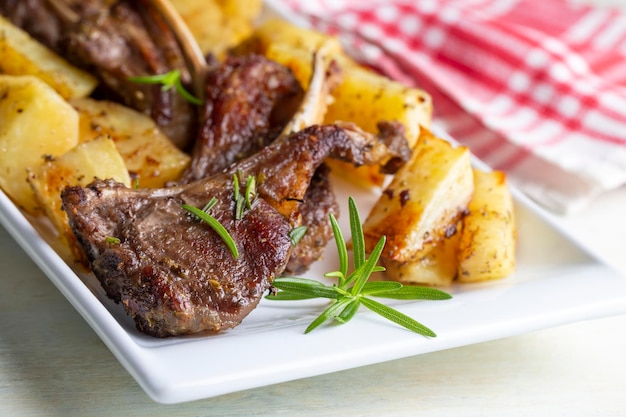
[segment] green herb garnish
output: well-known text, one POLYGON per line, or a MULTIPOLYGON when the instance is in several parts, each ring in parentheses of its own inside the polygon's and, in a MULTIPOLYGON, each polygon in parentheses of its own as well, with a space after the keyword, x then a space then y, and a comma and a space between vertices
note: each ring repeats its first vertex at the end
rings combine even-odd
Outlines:
POLYGON ((410 300, 442 300, 451 298, 450 294, 434 288, 413 286, 405 287, 401 283, 389 281, 367 281, 374 271, 383 271, 383 267, 376 265, 386 242, 386 237, 382 236, 368 258, 366 257, 363 231, 356 205, 353 199, 349 197, 349 211, 354 263, 354 271, 348 275, 348 254, 347 245, 335 218, 332 214, 329 215, 339 255, 339 270, 327 273, 326 277, 337 279, 337 284, 326 285, 318 281, 299 277, 278 277, 273 282, 273 287, 278 290, 265 298, 276 300, 299 300, 315 298, 327 298, 332 300, 330 305, 305 329, 306 334, 330 320, 334 320, 341 324, 348 322, 356 313, 361 305, 389 320, 423 336, 437 337, 432 330, 408 316, 386 305, 374 300, 370 297, 410 300))
POLYGON ((121 242, 121 240, 119 238, 110 236, 108 236, 105 238, 105 242, 111 244, 120 244, 121 242))
POLYGON ((294 246, 295 247, 304 236, 306 234, 307 228, 305 225, 301 225, 296 227, 290 231, 289 236, 293 247, 294 246))
POLYGON ((215 218, 207 212, 212 207, 219 201, 215 198, 213 203, 213 197, 205 207, 210 206, 207 211, 186 204, 182 204, 182 208, 193 214, 206 223, 220 236, 236 260, 239 256, 239 251, 233 238, 224 226, 215 218))
POLYGON ((243 216, 245 209, 251 209, 256 193, 256 178, 253 176, 248 176, 246 180, 246 185, 244 193, 242 195, 240 183, 242 174, 240 170, 237 173, 233 174, 233 198, 235 202, 235 219, 240 220, 243 216))
POLYGON ((186 90, 182 84, 181 77, 181 72, 177 69, 175 69, 166 73, 162 74, 147 76, 143 76, 129 77, 128 80, 132 82, 147 84, 161 84, 163 92, 173 88, 186 100, 191 103, 197 105, 201 105, 202 103, 200 99, 194 96, 186 90))
POLYGON ((202 209, 202 211, 203 211, 208 214, 210 211, 219 201, 216 197, 212 197, 202 209))

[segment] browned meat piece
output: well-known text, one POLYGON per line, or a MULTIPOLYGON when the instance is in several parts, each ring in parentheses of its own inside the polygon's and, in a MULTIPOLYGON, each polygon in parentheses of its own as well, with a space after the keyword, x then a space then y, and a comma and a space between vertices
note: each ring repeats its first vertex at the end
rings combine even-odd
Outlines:
MULTIPOLYGON (((260 56, 249 55, 229 58, 209 75, 207 82, 207 93, 202 115, 200 134, 196 142, 190 166, 182 176, 181 183, 189 183, 218 173, 237 161, 249 156, 273 141, 284 127, 280 140, 293 130, 299 130, 303 127, 322 122, 329 92, 334 86, 338 77, 337 68, 333 65, 327 69, 323 62, 324 56, 317 54, 313 70, 314 80, 303 101, 302 90, 290 71, 283 66, 260 56), (300 103, 301 107, 295 115, 295 105, 300 103)), ((290 273, 301 272, 307 269, 311 263, 320 258, 327 242, 333 237, 328 221, 328 213, 338 214, 338 205, 330 188, 327 169, 324 165, 322 170, 314 175, 314 179, 309 187, 301 208, 303 222, 307 227, 307 233, 291 256, 287 269, 290 273)))
POLYGON ((194 146, 191 165, 182 176, 181 183, 188 183, 205 178, 222 171, 235 162, 254 153, 274 140, 294 114, 303 96, 303 90, 289 69, 279 64, 256 54, 238 57, 231 57, 208 75, 205 102, 201 115, 199 134, 194 146))
MULTIPOLYGON (((54 50, 58 50, 60 40, 65 29, 66 25, 63 20, 50 5, 47 0, 2 0, 0 3, 0 13, 8 19, 45 45, 54 50)), ((85 3, 91 2, 88 0, 85 3)))
POLYGON ((187 75, 183 57, 174 36, 147 0, 80 0, 56 0, 65 7, 52 7, 48 0, 31 0, 23 1, 5 0, 0 3, 0 12, 45 44, 79 67, 86 69, 97 75, 106 86, 105 97, 114 99, 151 116, 166 135, 181 148, 186 148, 195 134, 197 109, 184 100, 174 89, 165 91, 158 85, 141 84, 129 81, 129 77, 161 74, 177 69, 187 75))
POLYGON ((332 213, 335 217, 339 217, 339 206, 332 190, 329 177, 330 169, 323 163, 315 172, 300 208, 302 219, 302 224, 307 227, 307 232, 294 249, 284 271, 289 274, 298 274, 306 271, 312 263, 320 259, 328 243, 333 237, 333 233, 328 214, 332 213))
POLYGON ((158 337, 217 331, 234 327, 256 306, 274 276, 282 271, 291 250, 288 234, 291 228, 287 221, 262 199, 258 199, 241 220, 235 220, 232 214, 232 179, 223 176, 185 189, 149 190, 134 190, 110 181, 96 181, 87 188, 73 187, 63 191, 63 200, 75 233, 88 255, 93 272, 100 280, 109 297, 122 303, 127 312, 133 317, 139 330, 158 337), (212 196, 218 198, 221 202, 210 211, 229 231, 240 250, 240 257, 236 260, 215 232, 181 207, 183 203, 202 208, 212 196), (121 243, 107 243, 107 237, 118 237, 121 243))
POLYGON ((361 165, 381 162, 390 158, 386 144, 405 140, 398 137, 379 138, 366 134, 351 126, 313 126, 265 148, 251 157, 233 166, 226 172, 188 185, 162 189, 130 189, 110 181, 96 181, 88 187, 68 187, 61 195, 74 234, 85 250, 93 270, 110 297, 122 303, 141 331, 161 337, 202 332, 214 332, 235 326, 255 307, 275 276, 284 271, 291 249, 288 233, 301 221, 299 208, 316 168, 329 156, 361 165), (235 259, 214 231, 180 208, 183 203, 202 208, 211 197, 217 197, 220 202, 209 211, 233 236, 241 256, 235 259), (252 174, 258 180, 257 195, 254 203, 241 219, 235 220, 232 176, 239 172, 243 179, 252 174), (120 242, 110 242, 110 237, 117 238, 120 242))

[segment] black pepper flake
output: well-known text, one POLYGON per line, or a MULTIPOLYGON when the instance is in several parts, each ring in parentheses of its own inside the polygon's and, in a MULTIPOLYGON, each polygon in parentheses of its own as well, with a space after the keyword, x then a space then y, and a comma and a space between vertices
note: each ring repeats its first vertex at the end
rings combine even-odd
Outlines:
POLYGON ((448 238, 449 238, 455 235, 457 231, 457 225, 455 224, 448 226, 445 231, 445 237, 448 238))
POLYGON ((410 199, 410 191, 407 189, 400 191, 400 203, 403 208, 410 199))

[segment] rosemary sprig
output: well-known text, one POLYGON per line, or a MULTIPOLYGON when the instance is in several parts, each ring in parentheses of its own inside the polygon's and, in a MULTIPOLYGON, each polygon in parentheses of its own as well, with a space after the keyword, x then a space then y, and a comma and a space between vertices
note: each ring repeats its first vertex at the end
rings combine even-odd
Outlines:
POLYGON ((345 240, 334 216, 329 215, 339 256, 339 270, 326 273, 326 277, 337 279, 337 284, 326 285, 318 281, 299 277, 277 277, 272 284, 277 291, 270 293, 266 298, 277 300, 301 300, 315 298, 327 298, 333 301, 306 329, 307 334, 327 321, 334 320, 341 324, 351 321, 361 305, 389 320, 409 330, 428 337, 437 337, 432 330, 410 317, 393 308, 374 300, 370 297, 410 300, 442 300, 451 298, 450 294, 434 288, 414 286, 406 287, 397 282, 387 281, 367 281, 373 272, 385 270, 377 264, 386 241, 385 235, 381 238, 368 257, 366 256, 363 231, 357 207, 354 198, 349 197, 349 205, 350 225, 353 251, 354 269, 349 275, 348 270, 348 252, 345 240))
POLYGON ((235 219, 240 221, 246 209, 252 209, 252 204, 256 195, 256 178, 249 175, 246 179, 246 186, 243 194, 241 191, 240 181, 243 181, 242 174, 239 170, 237 173, 233 174, 233 198, 235 202, 235 219))
POLYGON ((191 213, 209 225, 222 239, 232 254, 235 259, 238 259, 239 255, 238 249, 234 240, 226 228, 215 218, 208 213, 208 212, 218 201, 214 196, 205 207, 202 209, 185 204, 182 205, 182 208, 191 213))
POLYGON ((194 96, 186 90, 182 84, 181 77, 181 72, 177 69, 175 69, 166 73, 148 76, 137 76, 128 78, 128 81, 145 84, 161 84, 163 92, 164 91, 174 88, 184 99, 193 104, 198 105, 202 104, 201 100, 194 96))
POLYGON ((307 230, 307 226, 303 225, 301 225, 294 228, 290 231, 289 236, 293 247, 294 246, 295 247, 304 236, 306 234, 307 230))

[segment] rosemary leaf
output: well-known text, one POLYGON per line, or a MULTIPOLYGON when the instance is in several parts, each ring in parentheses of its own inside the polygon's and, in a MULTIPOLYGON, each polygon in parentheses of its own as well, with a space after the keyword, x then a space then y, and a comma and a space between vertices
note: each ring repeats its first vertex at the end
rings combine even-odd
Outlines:
POLYGON ((209 212, 219 201, 216 197, 212 197, 202 209, 203 212, 209 213, 209 212))
POLYGON ((390 307, 373 300, 365 297, 361 297, 361 302, 365 307, 387 319, 398 324, 407 329, 422 335, 430 337, 436 337, 436 334, 432 330, 418 322, 412 318, 390 307))
POLYGON ((318 296, 314 295, 306 295, 294 293, 287 291, 280 291, 275 293, 272 293, 266 296, 267 299, 283 301, 294 301, 310 299, 319 298, 318 296))
POLYGON ((346 278, 348 274, 348 255, 347 246, 344 238, 335 216, 331 212, 329 216, 338 252, 340 268, 339 270, 340 274, 337 275, 338 279, 338 284, 340 287, 344 285, 346 278))
POLYGON ((364 238, 359 212, 353 197, 349 197, 349 215, 353 252, 355 269, 360 267, 365 261, 365 255, 366 257, 364 238))
POLYGON ((307 228, 305 225, 301 225, 296 227, 290 231, 289 236, 293 247, 294 246, 295 247, 304 236, 306 234, 307 228))
MULTIPOLYGON (((276 277, 272 283, 273 287, 284 291, 309 297, 337 299, 339 294, 332 288, 323 284, 318 281, 295 277, 276 277)), ((268 298, 276 298, 270 295, 268 298)))
POLYGON ((383 249, 386 242, 386 237, 382 236, 378 242, 374 249, 363 265, 363 270, 360 276, 356 279, 351 291, 353 295, 359 294, 373 271, 375 268, 383 249))
POLYGON ((193 104, 198 105, 202 104, 201 100, 194 96, 186 90, 182 84, 180 70, 175 69, 166 73, 154 75, 129 77, 128 80, 132 82, 144 84, 158 84, 162 85, 162 90, 166 91, 174 88, 184 99, 193 104))
POLYGON ((328 307, 306 328, 304 333, 306 334, 318 327, 325 322, 338 316, 343 309, 352 301, 348 298, 343 298, 335 301, 328 307))
POLYGON ((395 291, 404 287, 401 283, 393 281, 373 281, 371 282, 367 282, 363 287, 361 291, 361 295, 377 295, 381 293, 395 291))
POLYGON ((182 208, 190 212, 195 215, 206 223, 219 235, 226 245, 236 260, 239 256, 238 248, 234 240, 230 234, 224 226, 216 219, 204 211, 193 206, 192 206, 183 203, 182 208))
POLYGON ((395 290, 375 294, 376 297, 405 300, 445 300, 453 297, 449 294, 441 290, 434 288, 418 286, 403 286, 395 290))
POLYGON ((252 206, 252 203, 254 196, 256 193, 256 181, 254 176, 248 176, 247 179, 246 183, 245 200, 246 205, 249 210, 252 206))
POLYGON ((361 304, 360 298, 355 296, 335 319, 342 324, 345 324, 353 318, 357 312, 361 304))

